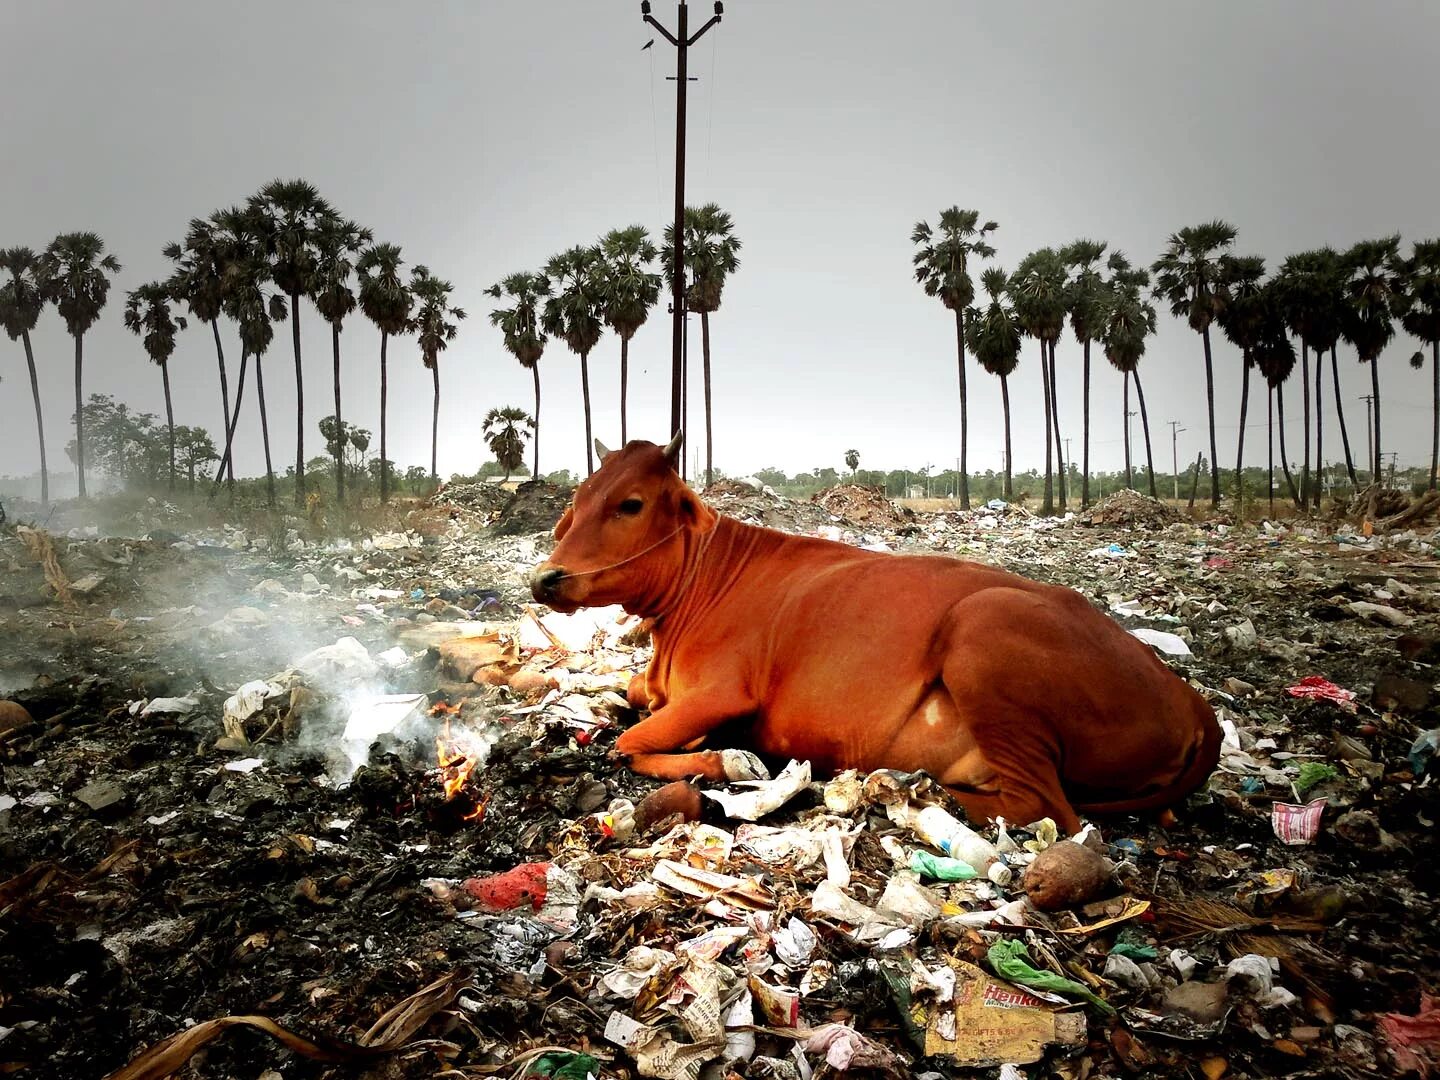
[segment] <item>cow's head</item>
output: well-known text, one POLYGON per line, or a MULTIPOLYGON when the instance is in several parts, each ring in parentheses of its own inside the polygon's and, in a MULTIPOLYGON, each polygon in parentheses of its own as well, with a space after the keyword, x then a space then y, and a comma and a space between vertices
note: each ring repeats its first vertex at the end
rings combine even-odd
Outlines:
POLYGON ((636 613, 653 615, 679 580, 691 541, 715 528, 716 515, 679 477, 675 468, 683 438, 678 432, 667 446, 636 440, 611 453, 596 439, 601 467, 577 488, 574 499, 554 530, 558 543, 551 556, 532 573, 530 583, 534 599, 564 612, 580 607, 619 604, 636 613))

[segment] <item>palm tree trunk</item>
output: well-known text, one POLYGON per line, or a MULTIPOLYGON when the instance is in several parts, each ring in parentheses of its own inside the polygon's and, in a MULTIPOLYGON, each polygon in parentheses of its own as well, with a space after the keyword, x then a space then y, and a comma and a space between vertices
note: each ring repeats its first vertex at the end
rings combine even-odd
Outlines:
MULTIPOLYGON (((303 506, 305 497, 304 416, 303 369, 302 365, 300 322, 300 296, 297 292, 290 295, 290 316, 296 379, 296 397, 297 431, 295 485, 295 503, 303 506)), ((259 371, 259 359, 257 355, 257 386, 259 371)))
POLYGON ((74 375, 76 446, 76 459, 78 482, 78 496, 83 499, 87 496, 85 470, 84 437, 84 423, 82 397, 83 335, 74 334, 75 346, 74 375))
POLYGON ((1302 510, 1303 508, 1289 464, 1285 438, 1285 425, 1283 405, 1283 383, 1275 385, 1276 404, 1277 410, 1281 463, 1289 492, 1297 510, 1302 510))
POLYGON ((1322 395, 1323 353, 1318 349, 1315 354, 1315 433, 1316 437, 1315 454, 1315 466, 1312 485, 1312 505, 1318 511, 1321 505, 1323 465, 1323 399, 1322 395))
POLYGON ((1047 515, 1052 514, 1054 509, 1053 496, 1053 453, 1052 435, 1051 390, 1046 345, 1043 338, 1037 338, 1042 352, 1040 368, 1042 375, 1043 405, 1045 420, 1045 475, 1041 513, 1047 515))
POLYGON ((1378 374, 1378 357, 1372 356, 1369 361, 1372 381, 1374 428, 1374 466, 1373 482, 1381 483, 1382 472, 1381 468, 1383 460, 1381 449, 1381 407, 1378 374))
POLYGON ((1011 423, 1010 404, 1008 389, 1008 378, 1003 373, 1000 377, 1002 392, 1002 400, 1005 428, 1005 466, 1003 495, 1008 503, 1013 497, 1012 471, 1011 423))
POLYGON ((962 509, 969 509, 968 476, 968 409, 964 343, 964 314, 962 309, 956 308, 954 312, 957 332, 957 353, 960 405, 960 471, 959 482, 960 504, 962 509))
POLYGON ((1274 515, 1274 388, 1267 385, 1267 419, 1268 475, 1267 495, 1270 516, 1274 515))
POLYGON ((1215 408, 1213 366, 1211 344, 1207 326, 1201 332, 1205 362, 1211 472, 1211 497, 1212 507, 1218 508, 1221 499, 1215 421, 1215 408))
POLYGON ((1243 455, 1248 407, 1248 396, 1251 362, 1250 349, 1243 350, 1242 363, 1242 389, 1235 475, 1236 479, 1236 497, 1238 510, 1243 516, 1244 500, 1243 455))
POLYGON ((1433 386, 1432 409, 1432 461, 1428 486, 1430 490, 1437 490, 1437 471, 1440 471, 1440 339, 1436 339, 1432 343, 1432 380, 1433 386))
POLYGON ((1048 358, 1051 406, 1053 417, 1053 426, 1058 482, 1059 509, 1063 514, 1067 508, 1068 472, 1066 461, 1062 449, 1063 445, 1058 414, 1058 385, 1055 356, 1055 341, 1048 342, 1048 358))
POLYGON ((1302 347, 1301 351, 1302 371, 1301 377, 1302 389, 1302 412, 1304 425, 1302 466, 1300 487, 1302 506, 1309 507, 1311 497, 1310 438, 1310 407, 1309 362, 1308 346, 1302 337, 1301 341, 1302 347))
POLYGON ((1083 392, 1082 396, 1083 406, 1082 457, 1082 508, 1090 506, 1089 461, 1090 437, 1090 342, 1087 338, 1084 343, 1083 364, 1083 392))
POLYGON ((431 367, 434 387, 432 412, 432 452, 431 481, 438 484, 438 419, 440 400, 440 386, 438 370, 438 354, 431 367))
POLYGON ((168 362, 162 361, 161 367, 167 418, 169 461, 169 490, 173 492, 175 488, 176 454, 175 433, 171 392, 168 368, 168 362))
POLYGON ((242 346, 241 366, 238 381, 233 413, 228 418, 224 451, 213 485, 217 487, 225 476, 228 466, 232 478, 229 482, 232 498, 234 493, 233 466, 233 443, 243 398, 243 391, 248 364, 248 354, 242 346))
MULTIPOLYGON (((1347 472, 1353 489, 1358 490, 1358 481, 1348 438, 1348 432, 1346 427, 1341 396, 1337 350, 1333 344, 1330 351, 1332 374, 1332 382, 1337 410, 1337 416, 1344 452, 1347 472)), ((1436 392, 1440 395, 1440 388, 1436 392)))
MULTIPOLYGON (((230 407, 228 387, 228 377, 224 357, 223 346, 218 327, 218 319, 211 319, 211 326, 217 352, 217 359, 222 397, 222 425, 227 427, 230 415, 230 407)), ((233 460, 229 465, 228 478, 232 487, 234 482, 233 460)))
POLYGON ((534 386, 535 410, 534 416, 535 422, 532 450, 532 479, 539 480, 540 476, 538 465, 541 389, 538 371, 538 361, 531 365, 534 386))
POLYGON ((22 339, 26 356, 35 410, 41 471, 41 500, 44 505, 49 503, 48 469, 41 402, 36 365, 34 361, 32 344, 28 331, 22 331, 22 339))
POLYGON ((585 422, 585 444, 587 464, 587 476, 594 474, 592 421, 588 377, 588 352, 580 352, 582 383, 582 394, 585 422))
POLYGON ((389 464, 387 454, 387 422, 388 376, 386 352, 388 339, 388 333, 382 329, 380 360, 380 499, 382 504, 388 503, 389 485, 389 464))
POLYGON ((195 468, 195 462, 192 460, 188 462, 188 485, 189 495, 194 496, 196 481, 195 468))
POLYGON ((1133 483, 1132 460, 1129 419, 1130 414, 1129 405, 1130 373, 1128 370, 1122 373, 1123 382, 1122 407, 1122 425, 1125 460, 1125 486, 1127 490, 1133 489, 1133 483))
POLYGON ((333 378, 336 430, 337 434, 336 461, 336 484, 338 505, 343 507, 345 502, 344 481, 344 461, 345 431, 342 419, 341 408, 340 326, 339 322, 333 322, 332 327, 333 378))
POLYGON ((627 405, 628 373, 628 348, 629 336, 621 335, 620 395, 621 449, 628 443, 627 405))
POLYGON ((1142 428, 1145 440, 1149 491, 1151 497, 1158 499, 1156 488, 1152 446, 1146 406, 1142 386, 1137 369, 1133 374, 1134 381, 1142 419, 1142 428))
POLYGON ((262 429, 262 440, 266 463, 267 505, 271 507, 275 506, 275 482, 268 435, 268 422, 263 383, 262 355, 257 353, 255 357, 256 391, 262 429))
POLYGON ((701 310, 704 398, 706 433, 706 477, 705 484, 707 489, 713 481, 713 435, 712 412, 711 361, 710 339, 708 317, 710 312, 701 310))

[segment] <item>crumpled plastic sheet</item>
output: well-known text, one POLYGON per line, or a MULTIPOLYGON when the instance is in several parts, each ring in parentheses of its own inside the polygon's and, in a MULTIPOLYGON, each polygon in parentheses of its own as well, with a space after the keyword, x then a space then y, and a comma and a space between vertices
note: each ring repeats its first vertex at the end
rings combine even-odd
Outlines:
POLYGON ((1081 997, 1107 1013, 1114 1014, 1117 1010, 1080 983, 1034 967, 1031 963, 1025 943, 1017 939, 998 941, 989 947, 987 959, 995 973, 1001 977, 1024 986, 1061 994, 1081 997))
POLYGON ((1427 993, 1422 993, 1418 1012, 1412 1016, 1395 1013, 1383 1014, 1378 1022, 1394 1057, 1397 1068, 1400 1072, 1416 1071, 1425 1079, 1440 1071, 1440 998, 1427 993))
POLYGON ((1287 688, 1287 693, 1292 697, 1315 700, 1328 700, 1348 712, 1356 712, 1356 694, 1352 691, 1342 688, 1322 676, 1312 675, 1301 679, 1298 683, 1287 688))

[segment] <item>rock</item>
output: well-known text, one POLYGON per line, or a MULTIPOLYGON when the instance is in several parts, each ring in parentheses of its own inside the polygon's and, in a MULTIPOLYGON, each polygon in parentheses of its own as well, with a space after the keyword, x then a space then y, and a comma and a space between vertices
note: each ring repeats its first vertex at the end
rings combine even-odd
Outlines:
POLYGON ((307 572, 302 575, 301 587, 303 592, 308 593, 319 593, 325 589, 314 573, 307 572))
POLYGON ((1431 687, 1426 683, 1395 674, 1385 674, 1377 678, 1372 693, 1372 705, 1383 711, 1396 711, 1408 713, 1419 713, 1428 706, 1431 695, 1431 687))
POLYGON ((1104 857, 1074 841, 1062 840, 1041 852, 1025 871, 1022 885, 1032 905, 1040 911, 1053 911, 1080 906, 1097 898, 1111 880, 1111 866, 1104 857))
POLYGON ((1167 1013, 1179 1013, 1201 1024, 1211 1024, 1219 1022, 1226 1014, 1228 1007, 1227 999, 1228 989, 1225 983, 1209 983, 1192 980, 1181 984, 1166 992, 1162 1000, 1162 1009, 1167 1013))
POLYGON ((74 593, 87 596, 95 591, 104 583, 105 579, 103 575, 96 573, 86 575, 75 581, 70 583, 70 590, 74 593))
POLYGON ((1365 601, 1355 601, 1347 605, 1349 612, 1368 621, 1380 623, 1394 627, 1405 627, 1414 622, 1413 617, 1387 605, 1377 604, 1365 601))
POLYGON ((75 791, 73 796, 96 814, 117 813, 125 809, 126 795, 123 785, 114 780, 96 780, 75 791))
POLYGON ((635 823, 638 831, 644 832, 657 823, 678 814, 684 821, 695 821, 701 817, 702 802, 699 789, 689 782, 681 780, 673 782, 653 791, 638 804, 635 813, 635 823))
POLYGON ((476 672, 485 666, 509 661, 518 663, 519 655, 496 634, 482 636, 460 637, 441 642, 438 646, 442 674, 458 681, 471 681, 476 672))
POLYGON ((1251 620, 1247 618, 1239 625, 1227 627, 1223 630, 1223 635, 1228 647, 1237 652, 1248 652, 1254 650, 1258 642, 1258 636, 1255 628, 1251 620))
POLYGON ((16 702, 5 700, 0 700, 0 734, 23 727, 33 723, 33 718, 25 708, 16 702))
POLYGON ((1223 689, 1228 693, 1239 698, 1254 697, 1258 689, 1251 683, 1235 677, 1228 677, 1224 680, 1223 689))
POLYGON ((1335 833, 1348 842, 1372 851, 1390 850, 1397 846, 1393 837, 1381 827, 1378 819, 1373 812, 1366 810, 1350 810, 1336 819, 1333 828, 1335 833))

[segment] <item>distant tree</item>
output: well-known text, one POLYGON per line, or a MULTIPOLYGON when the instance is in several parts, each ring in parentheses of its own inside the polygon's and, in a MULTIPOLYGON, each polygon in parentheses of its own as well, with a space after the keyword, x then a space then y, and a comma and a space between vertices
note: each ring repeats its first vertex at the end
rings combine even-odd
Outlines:
POLYGON ((628 348, 630 340, 646 320, 650 310, 658 301, 662 277, 648 269, 658 256, 658 251, 642 225, 610 231, 599 243, 603 259, 603 294, 604 320, 615 332, 621 343, 620 398, 621 447, 628 441, 627 407, 628 372, 628 348))
POLYGON ((1089 459, 1090 437, 1090 406, 1091 344, 1099 340, 1108 297, 1107 285, 1098 268, 1108 245, 1102 241, 1080 239, 1061 249, 1060 257, 1074 275, 1067 284, 1067 302, 1073 333, 1083 348, 1083 429, 1082 436, 1081 501, 1083 508, 1090 504, 1090 472, 1089 459))
POLYGON ((855 449, 850 449, 846 451, 844 459, 846 466, 852 471, 852 482, 855 480, 860 459, 859 451, 855 449))
POLYGON ((553 285, 554 293, 545 301, 542 324, 546 333, 563 339, 580 360, 585 427, 585 446, 588 474, 594 473, 593 428, 588 373, 588 357, 603 333, 604 293, 604 262, 599 248, 577 246, 552 258, 545 267, 545 276, 553 285))
MULTIPOLYGON (((83 408, 85 427, 90 446, 91 462, 96 471, 120 481, 127 487, 145 487, 157 481, 166 464, 166 448, 155 427, 155 418, 152 414, 135 412, 109 395, 92 394, 83 408)), ((72 438, 64 448, 73 461, 78 457, 78 445, 72 438)))
POLYGON ((1267 319, 1267 301, 1262 288, 1265 266, 1263 257, 1226 255, 1221 257, 1221 269, 1229 299, 1218 320, 1224 334, 1242 353, 1242 383, 1236 465, 1236 503, 1243 508, 1244 487, 1243 476, 1243 456, 1249 395, 1250 371, 1254 364, 1254 350, 1267 319))
POLYGON ((312 184, 300 179, 284 180, 277 179, 268 183, 249 200, 248 206, 258 217, 264 252, 274 283, 289 299, 296 378, 297 435, 295 477, 295 502, 303 506, 305 497, 304 417, 304 394, 300 323, 300 298, 310 291, 310 279, 316 265, 315 236, 322 222, 335 216, 335 211, 312 184))
POLYGON ((122 268, 114 256, 106 255, 103 240, 94 232, 76 232, 58 235, 41 258, 38 273, 43 299, 55 304, 75 342, 75 462, 77 470, 79 497, 86 497, 84 412, 82 406, 83 337, 97 320, 106 303, 111 282, 109 275, 117 274, 122 268))
MULTIPOLYGON (((710 332, 709 316, 720 308, 725 283, 738 270, 741 242, 734 234, 734 225, 731 215, 712 202, 699 207, 686 207, 684 217, 684 268, 689 280, 685 295, 686 308, 701 315, 703 363, 703 383, 706 419, 706 486, 713 482, 713 439, 710 332)), ((662 252, 663 273, 667 286, 673 288, 674 248, 674 224, 666 227, 662 252)))
POLYGON ((41 258, 28 248, 14 247, 0 251, 0 273, 8 274, 8 278, 0 283, 0 321, 11 340, 20 340, 24 348, 35 410, 41 472, 41 502, 49 504, 49 479, 42 410, 37 373, 30 334, 37 324, 45 304, 41 258))
POLYGON ((1060 461, 1060 506, 1063 512, 1065 504, 1064 460, 1061 454, 1057 404, 1052 374, 1054 369, 1053 346, 1063 331, 1066 315, 1066 274, 1064 265, 1054 250, 1045 247, 1025 257, 1009 278, 1007 285, 1012 305, 1024 331, 1040 344, 1042 384, 1044 399, 1046 443, 1046 461, 1044 495, 1041 512, 1048 515, 1054 511, 1054 464, 1057 456, 1060 461))
MULTIPOLYGON (((219 292, 222 313, 236 322, 235 312, 241 310, 237 300, 237 290, 244 289, 246 303, 253 303, 255 290, 265 295, 269 270, 259 215, 250 208, 232 207, 215 211, 207 221, 207 243, 215 261, 221 267, 222 285, 219 292)), ((237 379, 233 410, 225 417, 224 442, 216 484, 223 478, 227 480, 233 498, 235 490, 234 469, 234 438, 242 405, 249 358, 242 336, 241 363, 237 379)), ((280 311, 284 307, 282 299, 275 310, 280 311)))
POLYGON ((434 388, 432 415, 432 446, 431 479, 438 484, 438 418, 440 401, 439 356, 458 333, 458 323, 467 316, 462 308, 452 306, 449 297, 454 288, 450 282, 433 276, 425 265, 417 265, 412 271, 410 290, 418 306, 410 327, 417 335, 423 364, 432 372, 434 388))
POLYGON ((380 452, 377 469, 381 504, 388 502, 390 472, 393 464, 388 460, 387 433, 388 384, 387 351, 388 337, 406 332, 414 299, 400 273, 404 263, 399 246, 389 243, 380 243, 367 248, 356 264, 360 306, 364 314, 381 331, 380 362, 380 452))
MULTIPOLYGON (((1428 489, 1437 489, 1437 473, 1440 469, 1440 239, 1415 242, 1411 257, 1404 263, 1401 278, 1402 291, 1399 298, 1400 322, 1406 331, 1432 349, 1432 455, 1428 479, 1428 489)), ((1418 370, 1424 368, 1424 351, 1418 351, 1411 357, 1411 366, 1418 370)))
MULTIPOLYGON (((340 338, 343 321, 357 307, 357 298, 350 284, 355 262, 373 238, 371 230, 330 214, 320 221, 313 235, 314 265, 308 280, 308 293, 320 314, 330 325, 332 334, 333 384, 336 418, 341 418, 341 365, 340 338)), ((345 500, 344 482, 345 468, 337 455, 336 468, 337 504, 343 505, 345 500)))
POLYGON ((486 294, 497 299, 507 298, 511 303, 510 308, 496 308, 490 312, 490 322, 502 331, 504 346, 533 377, 535 403, 534 414, 534 440, 532 450, 532 476, 539 476, 538 461, 540 404, 541 394, 538 366, 548 339, 541 325, 542 304, 550 294, 550 283, 543 274, 515 273, 486 290, 486 294))
POLYGON ((405 471, 403 479, 406 486, 412 493, 424 494, 433 490, 436 483, 436 478, 422 466, 410 466, 405 471))
MULTIPOLYGON (((1024 332, 1020 318, 1005 299, 1009 283, 1008 275, 998 267, 989 267, 981 274, 981 281, 990 301, 985 310, 971 308, 966 327, 967 344, 982 368, 999 379, 1001 384, 1005 434, 1003 497, 1008 501, 1013 498, 1011 420, 1008 378, 1018 366, 1024 332)), ((963 468, 960 481, 965 482, 963 468)))
POLYGON ((1343 257, 1343 266, 1346 271, 1345 294, 1346 302, 1341 311, 1340 333, 1356 350, 1360 362, 1369 364, 1372 382, 1374 431, 1374 456, 1371 464, 1373 481, 1379 483, 1382 472, 1382 435, 1378 365, 1378 356, 1394 335, 1394 317, 1396 309, 1403 306, 1403 264, 1399 254, 1399 236, 1391 236, 1383 239, 1363 241, 1350 248, 1343 257))
MULTIPOLYGON (((350 422, 338 421, 334 414, 321 419, 317 425, 332 461, 332 469, 350 471, 352 475, 359 474, 363 466, 364 456, 368 450, 371 439, 370 431, 350 422)), ((337 491, 343 490, 343 484, 337 484, 337 491)))
POLYGON ((926 221, 917 222, 910 238, 917 249, 912 258, 915 276, 927 295, 938 298, 954 314, 956 325, 961 427, 960 450, 960 502, 962 508, 969 509, 968 468, 968 400, 965 364, 966 333, 965 316, 975 299, 974 283, 970 275, 970 258, 978 260, 992 257, 996 252, 986 239, 999 226, 992 220, 980 225, 978 211, 952 207, 940 213, 938 234, 926 221))
POLYGON ((197 469, 219 460, 220 456, 209 432, 202 428, 183 425, 175 428, 176 449, 179 465, 187 471, 189 491, 193 494, 195 490, 197 469))
POLYGON ((1147 339, 1157 331, 1156 309, 1144 299, 1143 291, 1149 283, 1149 275, 1143 270, 1133 268, 1119 251, 1112 255, 1109 264, 1113 272, 1109 287, 1101 336, 1106 358, 1122 374, 1124 381, 1122 427, 1125 449, 1127 487, 1132 486, 1131 453, 1129 434, 1129 385, 1133 380, 1139 401, 1146 448, 1150 495, 1157 498, 1151 438, 1138 365, 1146 352, 1147 339))
POLYGON ((502 483, 507 481, 512 473, 523 467, 526 436, 526 426, 533 430, 535 424, 533 418, 521 408, 510 406, 501 408, 492 408, 486 415, 482 424, 482 434, 497 461, 505 469, 502 483))
POLYGON ((176 436, 168 366, 168 360, 175 350, 177 333, 187 327, 186 319, 173 314, 171 308, 176 302, 167 283, 156 281, 141 286, 128 294, 124 315, 125 327, 141 338, 147 355, 161 369, 166 411, 168 438, 169 488, 174 490, 176 461, 176 436))
MULTIPOLYGON (((1224 221, 1216 220, 1205 224, 1183 228, 1171 236, 1166 249, 1153 265, 1155 298, 1169 304, 1172 315, 1184 319, 1201 336, 1204 350, 1211 460, 1218 463, 1215 427, 1214 380, 1209 328, 1225 306, 1226 299, 1220 257, 1234 244, 1236 229, 1224 221)), ((1218 508, 1220 500, 1219 467, 1211 470, 1211 504, 1218 508)))

